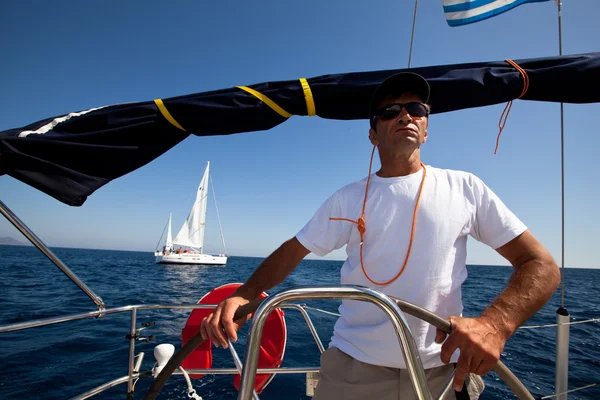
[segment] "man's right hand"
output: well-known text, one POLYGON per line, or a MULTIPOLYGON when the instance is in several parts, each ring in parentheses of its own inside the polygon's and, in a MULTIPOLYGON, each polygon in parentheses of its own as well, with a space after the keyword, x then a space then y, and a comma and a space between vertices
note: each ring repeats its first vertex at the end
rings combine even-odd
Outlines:
POLYGON ((215 346, 228 347, 227 337, 236 342, 237 340, 237 331, 246 323, 250 315, 233 322, 234 315, 238 308, 249 303, 265 291, 281 283, 310 251, 303 246, 294 236, 284 243, 260 264, 257 269, 248 280, 231 296, 219 304, 215 311, 203 320, 201 326, 201 334, 204 340, 210 339, 215 346))
POLYGON ((210 339, 213 344, 217 347, 222 346, 227 349, 228 345, 227 338, 230 338, 234 344, 237 340, 237 331, 246 323, 250 316, 250 314, 234 322, 233 319, 234 315, 238 308, 251 302, 244 297, 235 294, 220 303, 217 307, 214 312, 205 317, 202 322, 200 331, 203 339, 210 339))

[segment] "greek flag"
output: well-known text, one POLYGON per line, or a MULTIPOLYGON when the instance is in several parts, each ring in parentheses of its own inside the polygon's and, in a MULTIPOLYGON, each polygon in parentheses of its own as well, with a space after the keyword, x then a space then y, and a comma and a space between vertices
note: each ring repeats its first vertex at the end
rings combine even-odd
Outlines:
POLYGON ((480 21, 500 14, 510 10, 520 5, 527 3, 532 3, 548 1, 551 0, 442 0, 445 15, 447 22, 450 26, 460 26, 480 21))

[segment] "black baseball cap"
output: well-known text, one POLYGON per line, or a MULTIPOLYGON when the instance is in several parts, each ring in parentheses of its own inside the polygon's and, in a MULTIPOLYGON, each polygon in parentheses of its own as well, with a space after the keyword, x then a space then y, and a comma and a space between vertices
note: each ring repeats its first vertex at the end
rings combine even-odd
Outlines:
POLYGON ((410 72, 402 72, 393 75, 385 79, 375 90, 371 98, 369 109, 369 118, 371 121, 377 110, 377 109, 381 100, 389 95, 401 95, 402 93, 409 92, 413 93, 420 97, 425 104, 429 101, 430 93, 430 87, 427 81, 420 75, 410 72))

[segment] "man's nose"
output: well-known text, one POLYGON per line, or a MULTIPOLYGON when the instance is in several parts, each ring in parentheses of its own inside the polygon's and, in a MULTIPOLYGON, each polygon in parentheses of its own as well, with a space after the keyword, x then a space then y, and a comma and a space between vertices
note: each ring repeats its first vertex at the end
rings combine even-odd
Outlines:
POLYGON ((403 107, 398 117, 399 122, 406 124, 410 123, 412 120, 412 116, 407 112, 406 108, 403 107))

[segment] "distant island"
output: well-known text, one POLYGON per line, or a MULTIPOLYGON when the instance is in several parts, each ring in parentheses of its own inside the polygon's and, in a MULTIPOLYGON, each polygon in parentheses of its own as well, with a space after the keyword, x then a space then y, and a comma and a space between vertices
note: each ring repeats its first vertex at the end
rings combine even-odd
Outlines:
POLYGON ((0 245, 7 245, 24 246, 31 245, 28 243, 21 242, 11 237, 7 237, 9 236, 5 237, 0 237, 0 245))

